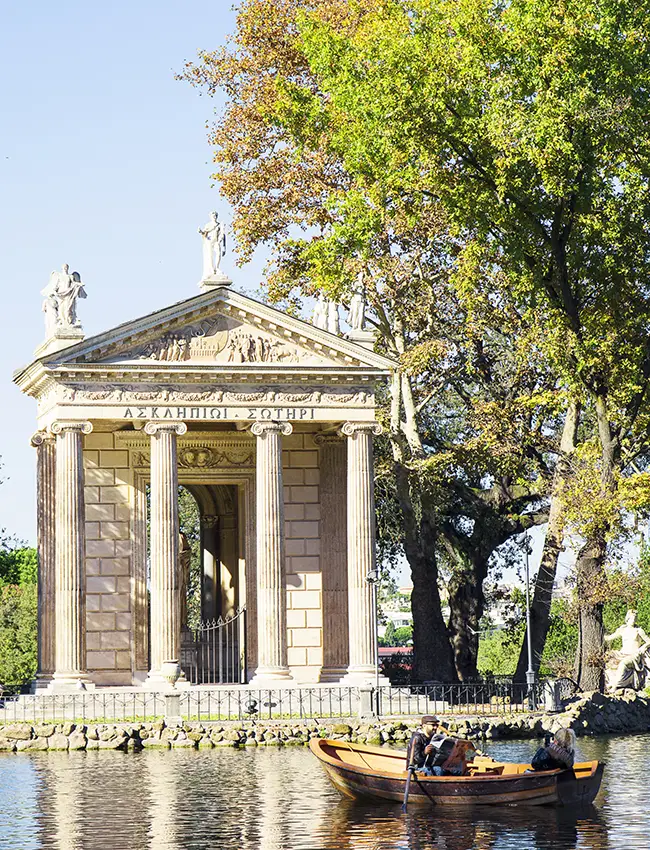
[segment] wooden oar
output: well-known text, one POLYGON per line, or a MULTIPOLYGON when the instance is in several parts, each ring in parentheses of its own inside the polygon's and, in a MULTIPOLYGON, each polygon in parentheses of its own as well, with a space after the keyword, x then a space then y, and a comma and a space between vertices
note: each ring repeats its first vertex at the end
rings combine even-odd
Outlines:
POLYGON ((411 779, 416 770, 415 766, 411 765, 407 769, 407 777, 402 808, 402 812, 406 814, 410 787, 411 779))

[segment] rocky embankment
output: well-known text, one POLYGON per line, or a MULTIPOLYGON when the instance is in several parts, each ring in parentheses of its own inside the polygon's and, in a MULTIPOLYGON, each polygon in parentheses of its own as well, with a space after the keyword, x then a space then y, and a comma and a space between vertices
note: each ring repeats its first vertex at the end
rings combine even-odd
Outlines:
MULTIPOLYGON (((27 751, 136 750, 151 748, 197 748, 305 745, 311 737, 326 737, 371 744, 406 744, 419 718, 405 718, 400 720, 371 722, 355 719, 335 721, 315 720, 303 721, 187 722, 180 726, 168 726, 163 722, 110 724, 54 723, 17 723, 0 726, 0 751, 17 752, 27 751)), ((594 735, 610 733, 634 733, 650 731, 650 700, 632 691, 625 691, 613 696, 606 696, 596 692, 582 695, 566 705, 563 712, 552 714, 515 714, 497 717, 441 717, 449 731, 463 737, 480 740, 509 738, 516 739, 540 737, 545 731, 552 732, 562 726, 570 726, 579 735, 594 735)))

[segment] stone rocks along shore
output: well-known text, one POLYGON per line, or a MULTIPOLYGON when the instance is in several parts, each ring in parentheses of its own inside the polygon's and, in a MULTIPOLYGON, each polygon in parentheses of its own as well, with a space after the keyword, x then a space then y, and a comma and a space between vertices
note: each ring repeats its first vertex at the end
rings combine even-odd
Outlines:
MULTIPOLYGON (((165 749, 305 745, 311 737, 325 737, 375 745, 394 744, 405 746, 420 718, 412 717, 388 720, 331 719, 309 720, 185 722, 181 725, 167 725, 164 721, 125 723, 16 723, 0 726, 0 751, 8 752, 165 749)), ((596 692, 582 694, 566 704, 562 712, 551 714, 516 714, 494 717, 440 717, 451 733, 474 740, 535 738, 564 726, 573 728, 577 735, 622 734, 650 731, 650 699, 628 690, 610 697, 596 692)))

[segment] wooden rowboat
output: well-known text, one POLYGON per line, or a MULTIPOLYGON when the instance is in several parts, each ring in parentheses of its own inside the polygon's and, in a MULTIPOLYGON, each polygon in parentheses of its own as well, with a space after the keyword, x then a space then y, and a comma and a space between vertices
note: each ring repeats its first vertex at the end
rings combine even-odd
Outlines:
MULTIPOLYGON (((478 756, 468 766, 468 776, 414 777, 410 785, 409 804, 431 804, 445 806, 484 805, 548 805, 575 806, 592 803, 600 788, 604 767, 603 763, 596 761, 577 763, 572 770, 555 770, 526 773, 531 765, 499 762, 483 756, 478 756)), ((310 742, 310 749, 319 760, 333 784, 344 795, 355 799, 371 798, 402 803, 407 778, 406 763, 406 751, 354 744, 343 741, 313 738, 310 742)))

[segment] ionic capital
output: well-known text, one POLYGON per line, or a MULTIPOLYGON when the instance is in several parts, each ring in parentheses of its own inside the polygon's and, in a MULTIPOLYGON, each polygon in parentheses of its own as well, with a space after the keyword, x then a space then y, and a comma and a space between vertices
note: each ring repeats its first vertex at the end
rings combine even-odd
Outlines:
POLYGON ((66 432, 70 432, 84 434, 89 434, 93 431, 93 426, 91 422, 87 421, 58 420, 51 423, 49 427, 51 432, 56 435, 66 432))
POLYGON ((377 422, 347 422, 340 428, 340 432, 343 436, 354 438, 360 434, 372 436, 379 436, 383 431, 381 424, 377 422))
POLYGON ((187 432, 187 424, 181 421, 175 421, 167 420, 165 421, 150 421, 145 424, 144 429, 145 433, 150 436, 154 436, 163 433, 173 433, 180 437, 187 432))
POLYGON ((269 433, 277 433, 286 436, 290 435, 294 431, 292 426, 289 422, 282 423, 275 421, 255 421, 250 428, 251 433, 259 438, 269 433))
POLYGON ((46 430, 42 430, 34 433, 30 439, 30 444, 33 448, 37 448, 46 443, 53 443, 54 439, 54 435, 46 430))

